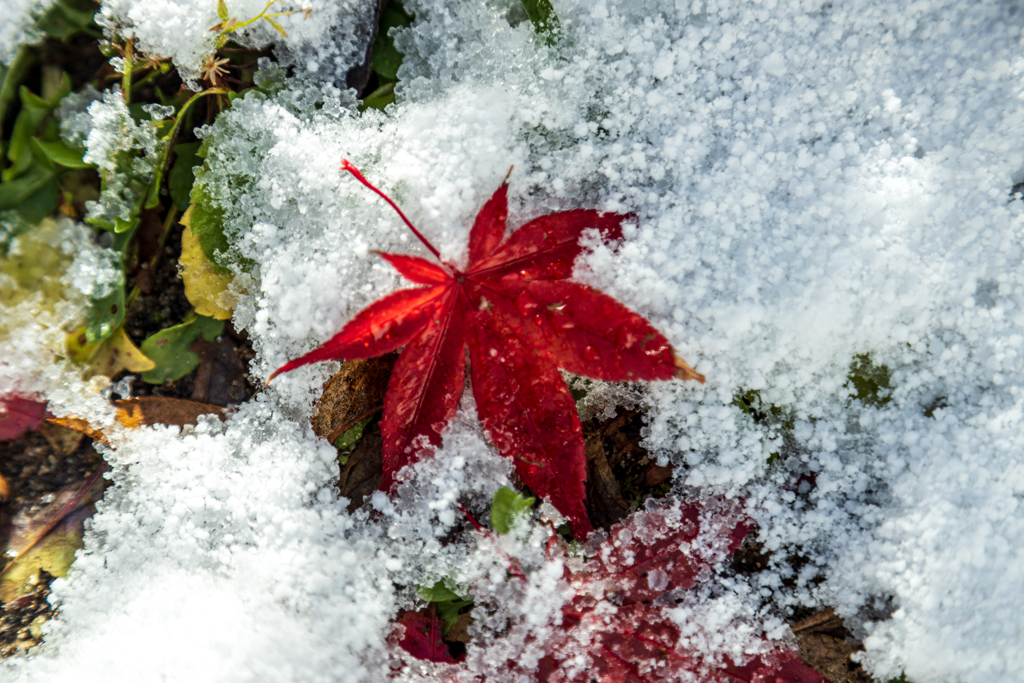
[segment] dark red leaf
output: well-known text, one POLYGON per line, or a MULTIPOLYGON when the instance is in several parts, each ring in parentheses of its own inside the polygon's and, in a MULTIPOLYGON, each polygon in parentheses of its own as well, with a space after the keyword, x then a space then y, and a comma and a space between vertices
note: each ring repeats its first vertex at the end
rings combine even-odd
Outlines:
POLYGON ((796 654, 788 650, 781 649, 756 657, 740 668, 731 662, 721 672, 728 683, 829 683, 826 679, 800 660, 796 654))
POLYGON ((469 246, 469 263, 471 267, 489 256, 501 242, 505 234, 508 214, 507 203, 507 179, 485 204, 478 214, 470 233, 469 246))
POLYGON ((451 276, 442 268, 436 264, 420 257, 408 255, 392 254, 381 252, 375 252, 391 264, 407 279, 415 283, 429 285, 447 284, 451 276))
POLYGON ((583 537, 592 531, 584 503, 585 499, 586 460, 581 426, 572 395, 556 366, 524 343, 500 318, 485 310, 476 312, 471 320, 469 346, 473 392, 482 425, 500 452, 513 460, 518 475, 534 492, 546 498, 569 519, 575 532, 583 537))
POLYGON ((419 659, 439 663, 454 663, 459 660, 454 659, 442 639, 444 623, 436 615, 432 610, 426 611, 406 611, 396 622, 404 627, 404 633, 398 644, 404 651, 419 659))
POLYGON ((578 209, 541 216, 525 224, 487 258, 473 265, 469 272, 478 276, 492 280, 512 275, 517 281, 565 279, 571 276, 575 260, 583 252, 578 240, 586 229, 598 229, 606 241, 614 241, 622 238, 621 222, 627 217, 617 214, 578 209))
POLYGON ((681 503, 654 510, 637 512, 625 522, 613 527, 601 549, 587 566, 591 576, 610 583, 620 603, 627 604, 651 600, 669 590, 692 588, 702 571, 720 562, 737 548, 750 529, 750 522, 741 515, 737 506, 718 501, 707 501, 702 504, 681 503), (700 550, 694 550, 691 544, 701 535, 700 550))
POLYGON ((46 402, 40 402, 30 399, 17 396, 0 397, 0 440, 10 440, 18 438, 27 431, 36 429, 46 414, 46 402))
POLYGON ((537 679, 542 683, 639 683, 670 682, 692 679, 693 675, 704 673, 699 659, 677 650, 676 646, 680 635, 678 628, 659 608, 643 603, 619 607, 588 597, 578 597, 563 610, 564 618, 573 624, 572 628, 557 635, 554 642, 554 652, 542 661, 537 679))
POLYGON ((739 505, 725 501, 709 500, 698 503, 663 502, 660 508, 635 514, 614 529, 596 550, 594 557, 579 573, 569 575, 579 594, 562 608, 562 625, 545 645, 548 653, 540 662, 537 679, 543 683, 661 683, 684 680, 706 683, 828 683, 793 653, 783 647, 753 658, 741 667, 726 657, 724 667, 710 667, 703 658, 681 648, 679 627, 654 599, 671 590, 690 587, 709 569, 723 560, 736 548, 749 529, 749 522, 739 514, 739 505))
POLYGON ((418 335, 414 338, 400 355, 392 373, 381 422, 384 470, 382 489, 389 490, 395 482, 394 477, 401 468, 418 459, 419 451, 415 442, 418 437, 425 437, 429 444, 436 446, 441 443, 441 432, 457 411, 465 383, 465 331, 462 321, 465 316, 464 296, 456 288, 449 288, 418 335))
MULTIPOLYGON (((501 454, 513 461, 522 480, 566 516, 581 539, 592 530, 585 509, 585 450, 575 404, 558 368, 607 381, 674 378, 705 380, 675 356, 668 340, 637 314, 591 288, 561 280, 569 277, 582 248, 578 242, 585 231, 595 228, 605 241, 621 239, 624 216, 590 210, 573 210, 541 216, 525 224, 503 243, 507 219, 507 185, 503 183, 480 211, 470 233, 468 266, 464 272, 447 263, 436 264, 416 256, 380 254, 412 282, 431 286, 399 291, 369 306, 319 348, 284 365, 271 376, 317 361, 368 358, 406 347, 393 371, 382 420, 385 489, 393 485, 399 469, 420 459, 424 446, 440 444, 440 434, 457 409, 465 378, 465 348, 469 346, 473 389, 482 423, 501 454)), ((371 184, 347 161, 342 166, 392 206, 435 258, 440 255, 390 199, 371 184)))
POLYGON ((287 363, 277 370, 268 378, 267 383, 280 374, 308 364, 328 360, 350 360, 373 357, 394 351, 406 345, 420 332, 436 312, 439 299, 450 290, 445 286, 407 289, 392 293, 375 302, 355 316, 340 332, 316 349, 287 363))

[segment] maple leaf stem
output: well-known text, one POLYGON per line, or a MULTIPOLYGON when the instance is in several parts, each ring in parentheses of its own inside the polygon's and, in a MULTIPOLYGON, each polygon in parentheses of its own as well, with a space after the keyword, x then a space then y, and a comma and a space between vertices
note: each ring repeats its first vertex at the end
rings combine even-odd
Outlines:
POLYGON ((498 543, 497 536, 494 532, 483 527, 468 510, 463 507, 461 503, 456 502, 457 507, 471 523, 479 533, 490 538, 494 541, 499 552, 508 563, 508 571, 519 579, 524 583, 528 583, 528 579, 510 556, 501 551, 498 543))
POLYGON ((356 167, 347 160, 343 160, 340 169, 347 171, 353 175, 357 180, 377 194, 387 202, 398 214, 408 227, 415 235, 439 261, 442 261, 439 251, 422 235, 393 200, 366 179, 357 167, 356 167))

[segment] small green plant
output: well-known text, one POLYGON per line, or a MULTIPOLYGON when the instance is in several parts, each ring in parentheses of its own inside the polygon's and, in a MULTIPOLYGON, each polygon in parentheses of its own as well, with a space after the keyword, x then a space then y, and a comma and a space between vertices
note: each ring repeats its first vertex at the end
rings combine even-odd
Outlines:
POLYGON ((246 27, 262 19, 266 21, 283 37, 287 37, 287 33, 275 18, 294 14, 302 12, 308 19, 312 14, 312 7, 294 10, 273 13, 267 14, 268 10, 279 0, 270 0, 259 14, 245 21, 240 21, 235 17, 230 17, 225 0, 218 0, 217 7, 217 14, 222 21, 208 30, 218 32, 217 43, 217 48, 223 47, 227 42, 231 33, 246 27))
POLYGON ((474 601, 460 596, 449 588, 443 579, 430 586, 417 586, 417 592, 421 598, 435 606, 436 616, 444 622, 443 634, 447 635, 457 620, 461 611, 465 608, 473 605, 474 601))
POLYGON ((886 365, 875 365, 870 356, 866 354, 856 355, 851 365, 848 380, 853 397, 865 404, 876 407, 883 407, 891 401, 891 391, 890 370, 886 365))
POLYGON ((535 502, 535 497, 526 498, 505 486, 497 490, 492 499, 490 517, 492 528, 499 534, 504 535, 509 533, 513 527, 517 519, 533 506, 535 502))

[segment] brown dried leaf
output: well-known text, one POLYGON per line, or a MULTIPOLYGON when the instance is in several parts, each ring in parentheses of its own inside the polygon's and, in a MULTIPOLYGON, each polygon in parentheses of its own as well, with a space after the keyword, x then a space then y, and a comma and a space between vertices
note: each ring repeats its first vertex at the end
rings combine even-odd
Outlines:
POLYGON ((383 463, 381 434, 376 427, 372 432, 367 432, 355 447, 341 473, 338 484, 340 495, 350 500, 348 511, 353 512, 361 506, 364 499, 378 489, 383 478, 383 463))
POLYGON ((344 363, 339 371, 324 384, 324 390, 311 421, 314 432, 332 443, 347 430, 362 420, 383 408, 384 400, 392 370, 398 357, 398 353, 391 353, 380 357, 362 360, 351 360, 344 363))
POLYGON ((55 576, 65 576, 74 558, 75 551, 82 546, 82 524, 93 512, 92 503, 99 499, 107 482, 97 473, 88 479, 65 487, 55 494, 50 502, 41 508, 29 507, 18 513, 11 522, 4 555, 11 559, 0 572, 0 602, 10 602, 32 588, 26 582, 41 568, 55 576))
MULTIPOLYGON (((152 396, 114 401, 114 405, 117 409, 116 419, 119 424, 129 429, 159 424, 180 426, 197 424, 199 416, 207 414, 214 414, 223 419, 225 411, 222 407, 185 399, 152 396)), ((94 427, 85 420, 75 417, 50 418, 49 422, 80 432, 101 443, 109 444, 104 429, 94 427)))
POLYGON ((624 518, 629 513, 629 507, 621 493, 620 487, 606 458, 604 440, 599 432, 588 436, 586 443, 587 473, 586 487, 587 497, 586 503, 591 522, 595 528, 607 529, 624 518))
POLYGON ((62 426, 47 422, 40 424, 39 430, 56 453, 60 456, 64 457, 76 451, 84 438, 84 434, 80 431, 76 430, 72 430, 62 426))
POLYGON ((223 335, 215 342, 211 343, 198 336, 189 349, 200 356, 200 364, 195 380, 195 388, 191 398, 195 401, 221 406, 242 403, 246 397, 245 366, 238 357, 235 344, 228 335, 223 335))
POLYGON ((871 683, 872 679, 864 671, 859 663, 851 661, 851 655, 863 650, 862 643, 854 639, 840 617, 836 615, 831 607, 823 611, 809 616, 791 625, 797 640, 801 658, 814 669, 834 683, 871 683))
POLYGON ((466 612, 458 615, 457 619, 444 637, 445 642, 457 642, 467 644, 471 642, 472 638, 469 632, 469 627, 475 622, 470 612, 466 612))

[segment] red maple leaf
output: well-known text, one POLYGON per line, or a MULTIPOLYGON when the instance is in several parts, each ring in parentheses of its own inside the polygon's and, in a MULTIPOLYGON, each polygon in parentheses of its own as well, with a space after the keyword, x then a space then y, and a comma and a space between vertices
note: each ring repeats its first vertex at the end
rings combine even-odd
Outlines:
POLYGON ((699 654, 680 647, 680 627, 668 614, 664 605, 653 601, 671 591, 691 588, 738 547, 751 525, 735 506, 721 501, 706 501, 702 504, 666 502, 659 509, 637 513, 613 529, 581 572, 566 575, 578 593, 562 610, 562 627, 547 645, 549 653, 540 662, 537 680, 541 683, 647 683, 694 680, 706 683, 828 683, 789 650, 778 646, 765 654, 754 656, 741 667, 726 656, 720 666, 709 666, 699 654))
POLYGON ((472 389, 481 423, 500 453, 514 462, 518 476, 536 493, 550 500, 581 538, 592 531, 584 504, 586 467, 583 434, 573 398, 559 370, 609 381, 637 380, 705 379, 676 355, 670 344, 647 320, 598 290, 568 280, 581 247, 578 241, 585 230, 596 229, 606 241, 620 239, 623 215, 575 209, 541 216, 522 226, 505 241, 507 214, 507 182, 502 184, 477 215, 470 233, 468 263, 462 268, 445 261, 390 198, 367 181, 355 166, 344 160, 342 167, 390 204, 438 262, 411 255, 379 253, 407 279, 420 286, 389 294, 357 314, 341 331, 318 348, 281 366, 270 377, 316 361, 372 358, 404 347, 391 377, 381 422, 384 468, 383 491, 393 487, 397 471, 420 458, 424 442, 439 446, 441 432, 456 412, 464 389, 468 348, 472 389))
MULTIPOLYGON (((522 668, 517 660, 507 660, 504 680, 534 680, 540 683, 673 683, 679 681, 706 683, 828 683, 824 678, 801 661, 793 651, 774 643, 740 665, 727 655, 710 662, 705 654, 687 648, 678 624, 669 611, 679 591, 689 589, 704 579, 737 548, 752 526, 736 503, 712 499, 688 503, 668 499, 659 501, 654 509, 638 512, 614 527, 579 571, 565 570, 564 579, 574 588, 575 596, 561 607, 561 625, 541 645, 546 653, 533 669, 522 668)), ((452 663, 447 651, 435 649, 425 652, 420 641, 404 642, 397 643, 404 651, 421 660, 452 663)), ((554 533, 548 543, 547 553, 551 560, 565 559, 562 540, 554 533)), ((442 672, 445 680, 484 681, 491 677, 458 675, 468 672, 453 667, 442 672)), ((426 624, 430 612, 404 614, 398 623, 406 623, 409 614, 416 614, 415 624, 426 624)), ((513 570, 525 583, 528 579, 513 570)))

